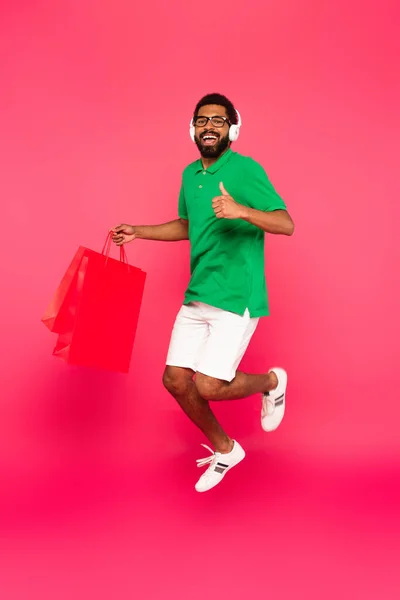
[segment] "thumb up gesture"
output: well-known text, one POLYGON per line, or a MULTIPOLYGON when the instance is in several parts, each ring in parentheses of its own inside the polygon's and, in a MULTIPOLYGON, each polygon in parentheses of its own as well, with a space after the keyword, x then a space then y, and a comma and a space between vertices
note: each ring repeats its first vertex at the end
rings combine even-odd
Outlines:
POLYGON ((214 211, 217 218, 234 219, 242 218, 245 208, 244 206, 236 202, 225 188, 222 181, 219 186, 220 187, 221 195, 213 198, 212 202, 212 206, 214 211))

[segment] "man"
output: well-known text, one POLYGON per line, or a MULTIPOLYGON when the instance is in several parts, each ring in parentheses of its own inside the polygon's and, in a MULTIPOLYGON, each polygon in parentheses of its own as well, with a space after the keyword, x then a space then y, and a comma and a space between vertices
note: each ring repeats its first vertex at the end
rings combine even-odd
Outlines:
POLYGON ((190 133, 202 157, 186 167, 183 174, 178 206, 179 219, 153 226, 120 225, 114 229, 113 241, 119 246, 136 238, 168 241, 191 240, 191 278, 174 325, 163 378, 164 385, 180 405, 189 418, 198 426, 214 447, 209 457, 198 461, 198 467, 209 465, 195 486, 197 491, 204 492, 218 484, 227 472, 245 457, 245 452, 238 442, 230 438, 221 427, 210 407, 210 401, 244 398, 256 393, 262 393, 261 425, 266 432, 277 428, 284 416, 287 375, 283 369, 275 368, 264 374, 246 374, 237 370, 260 318, 269 314, 264 268, 264 233, 291 235, 295 227, 283 201, 275 191, 262 167, 252 159, 231 150, 231 143, 237 139, 241 123, 239 114, 225 95, 207 94, 196 106, 190 128, 190 133))

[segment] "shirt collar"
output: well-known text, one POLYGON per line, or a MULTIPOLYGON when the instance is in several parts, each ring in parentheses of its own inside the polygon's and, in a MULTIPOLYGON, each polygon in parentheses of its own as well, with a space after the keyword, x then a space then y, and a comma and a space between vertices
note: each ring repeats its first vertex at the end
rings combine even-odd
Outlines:
MULTIPOLYGON (((217 159, 218 160, 205 170, 211 174, 214 174, 227 163, 233 154, 233 151, 229 148, 217 159)), ((204 170, 201 159, 197 160, 196 168, 197 166, 196 172, 204 170)))

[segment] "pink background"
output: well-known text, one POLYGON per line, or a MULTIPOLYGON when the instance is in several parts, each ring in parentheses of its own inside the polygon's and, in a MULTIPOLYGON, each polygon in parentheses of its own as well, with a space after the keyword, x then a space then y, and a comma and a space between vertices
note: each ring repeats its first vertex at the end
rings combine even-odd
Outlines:
POLYGON ((400 88, 398 79, 400 10, 396 1, 222 0, 214 5, 190 1, 137 3, 126 0, 2 1, 0 12, 1 93, 0 98, 0 187, 3 253, 1 263, 0 544, 0 598, 5 599, 197 599, 210 597, 296 599, 398 599, 400 592, 398 567, 400 444, 398 387, 394 372, 399 360, 398 245, 395 234, 399 219, 398 153, 400 88), (259 397, 215 407, 227 430, 247 448, 247 460, 229 475, 221 486, 204 496, 193 491, 203 439, 162 388, 161 377, 171 329, 188 277, 188 245, 139 241, 127 248, 130 261, 149 273, 129 376, 72 368, 51 356, 55 340, 39 320, 78 245, 101 250, 108 228, 120 222, 153 223, 175 218, 181 171, 198 154, 188 135, 188 124, 197 99, 210 91, 224 92, 236 103, 244 122, 236 149, 261 161, 297 224, 293 238, 267 238, 268 274, 272 316, 261 323, 242 366, 252 372, 280 364, 289 371, 288 411, 281 429, 267 437, 259 428, 259 397))

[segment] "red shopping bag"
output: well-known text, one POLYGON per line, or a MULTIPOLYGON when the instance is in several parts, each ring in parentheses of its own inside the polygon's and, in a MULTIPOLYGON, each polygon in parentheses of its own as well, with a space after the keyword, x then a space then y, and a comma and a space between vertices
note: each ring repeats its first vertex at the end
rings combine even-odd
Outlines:
POLYGON ((43 323, 53 332, 59 335, 53 354, 71 364, 127 373, 129 369, 132 352, 143 295, 146 273, 140 269, 128 264, 124 247, 120 246, 120 260, 115 260, 109 256, 112 235, 110 232, 101 254, 82 246, 78 249, 42 319, 43 323))

